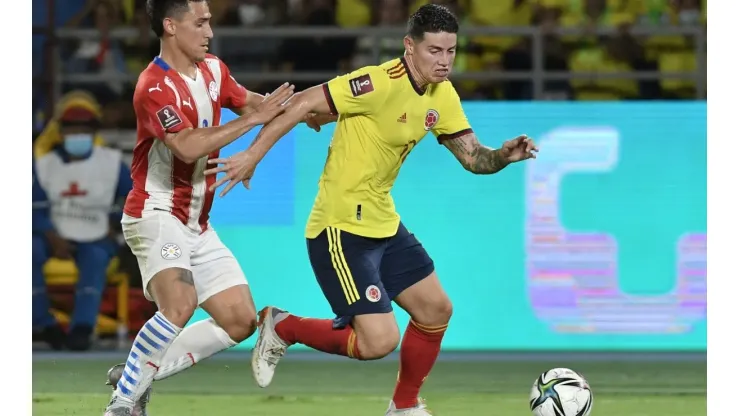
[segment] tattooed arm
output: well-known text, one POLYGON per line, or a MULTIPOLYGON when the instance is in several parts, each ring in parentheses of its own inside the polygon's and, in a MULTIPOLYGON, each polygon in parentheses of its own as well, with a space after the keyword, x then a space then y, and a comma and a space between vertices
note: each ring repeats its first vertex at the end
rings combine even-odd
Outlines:
POLYGON ((482 145, 478 140, 475 134, 472 131, 461 136, 441 141, 444 146, 451 151, 463 167, 470 172, 477 174, 494 174, 506 167, 509 163, 500 149, 495 149, 482 145))

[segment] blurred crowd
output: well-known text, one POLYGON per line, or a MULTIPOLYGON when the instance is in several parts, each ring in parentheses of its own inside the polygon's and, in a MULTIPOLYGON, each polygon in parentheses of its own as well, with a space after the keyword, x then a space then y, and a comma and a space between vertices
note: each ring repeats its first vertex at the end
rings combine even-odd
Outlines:
MULTIPOLYGON (((403 26, 409 14, 422 4, 429 2, 444 4, 459 16, 462 26, 540 26, 546 32, 543 62, 547 71, 596 72, 653 71, 690 73, 697 69, 699 59, 694 36, 639 36, 630 34, 631 27, 691 26, 706 27, 706 0, 210 0, 217 37, 219 27, 272 27, 281 25, 328 26, 351 28, 370 26, 403 26), (611 36, 596 36, 594 29, 599 26, 617 28, 611 36), (577 34, 557 36, 552 31, 559 27, 575 29, 577 34)), ((64 73, 124 73, 135 77, 158 52, 158 42, 151 32, 144 8, 145 0, 67 0, 68 8, 57 7, 57 26, 95 28, 100 34, 100 39, 76 40, 62 39, 58 46, 62 64, 58 69, 64 73), (112 28, 136 27, 136 36, 123 40, 109 39, 112 28)), ((276 71, 324 71, 340 73, 375 62, 376 57, 372 51, 376 38, 241 38, 225 37, 219 41, 218 54, 235 72, 276 71)), ((695 99, 697 86, 694 79, 666 79, 650 81, 611 78, 550 81, 545 83, 547 98, 586 100, 658 99, 695 99)), ((478 36, 460 36, 456 71, 527 71, 533 68, 531 37, 523 36, 478 36)), ((62 91, 84 89, 91 92, 104 107, 103 125, 131 127, 133 122, 130 101, 133 85, 125 81, 109 81, 96 84, 63 82, 62 91)), ((532 81, 458 81, 458 88, 463 98, 520 100, 533 99, 532 81)), ((403 53, 401 38, 397 36, 378 39, 381 62, 403 53)), ((267 90, 273 86, 248 79, 240 79, 249 89, 267 90)), ((318 82, 297 83, 300 90, 318 82)), ((36 63, 36 71, 43 71, 43 64, 36 63)), ((37 94, 39 108, 44 94, 37 94)), ((46 1, 33 0, 43 6, 46 1)))

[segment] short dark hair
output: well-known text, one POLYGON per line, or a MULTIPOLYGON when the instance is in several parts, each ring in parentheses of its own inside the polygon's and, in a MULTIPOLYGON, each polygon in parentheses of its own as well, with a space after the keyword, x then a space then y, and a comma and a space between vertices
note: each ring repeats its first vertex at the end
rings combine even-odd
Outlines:
POLYGON ((150 25, 156 36, 161 38, 164 33, 163 20, 166 18, 170 18, 178 16, 182 13, 186 12, 189 8, 189 3, 193 2, 196 3, 208 0, 146 0, 146 9, 147 15, 150 21, 150 25))
POLYGON ((442 32, 453 33, 457 33, 459 29, 458 21, 456 17, 447 7, 437 4, 425 4, 414 13, 410 17, 407 24, 407 35, 416 40, 423 39, 425 33, 437 33, 442 32))

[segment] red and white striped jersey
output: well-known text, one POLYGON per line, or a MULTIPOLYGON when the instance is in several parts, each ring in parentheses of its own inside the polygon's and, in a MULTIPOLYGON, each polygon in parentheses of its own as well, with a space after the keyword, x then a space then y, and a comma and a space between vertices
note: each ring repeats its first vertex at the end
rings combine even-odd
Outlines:
POLYGON ((137 120, 137 142, 133 152, 132 171, 133 187, 126 200, 124 211, 129 217, 140 218, 144 212, 155 210, 169 212, 189 228, 202 232, 207 229, 209 214, 215 195, 207 189, 216 181, 215 175, 204 176, 208 159, 218 157, 218 150, 192 163, 186 163, 178 159, 163 142, 166 133, 176 133, 188 128, 200 128, 220 125, 221 108, 237 109, 246 105, 248 91, 231 77, 228 67, 214 55, 207 55, 206 59, 197 65, 197 74, 195 79, 179 73, 158 57, 140 74, 135 90, 133 102, 137 120))

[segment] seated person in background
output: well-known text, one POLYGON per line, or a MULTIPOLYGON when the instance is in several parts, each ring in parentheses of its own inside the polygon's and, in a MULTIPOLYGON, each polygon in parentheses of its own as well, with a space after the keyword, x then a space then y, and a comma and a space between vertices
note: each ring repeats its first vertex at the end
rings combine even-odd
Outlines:
MULTIPOLYGON (((532 68, 530 39, 525 36, 511 35, 477 35, 470 37, 470 42, 479 53, 471 54, 468 58, 469 67, 486 71, 504 70, 509 71, 525 71, 532 68)), ((471 25, 504 27, 517 26, 527 26, 532 25, 535 0, 469 0, 468 9, 471 25)), ((487 83, 481 83, 490 94, 496 97, 513 100, 532 98, 531 81, 510 81, 487 83)))
POLYGON ((639 82, 628 78, 623 79, 608 77, 609 73, 620 73, 633 71, 635 67, 634 63, 642 52, 640 47, 635 40, 628 32, 629 26, 632 22, 632 17, 626 14, 612 16, 613 20, 620 31, 614 35, 599 37, 599 43, 593 46, 580 48, 571 55, 569 61, 569 69, 573 72, 586 72, 595 76, 584 78, 574 78, 570 81, 575 100, 608 100, 637 99, 640 94, 639 82))
POLYGON ((336 22, 341 27, 350 28, 368 26, 373 24, 372 19, 373 11, 378 9, 376 7, 377 0, 336 0, 336 22))
POLYGON ((33 222, 32 255, 33 303, 32 316, 34 328, 42 328, 44 340, 55 349, 60 349, 65 345, 71 350, 86 350, 90 348, 103 290, 106 284, 106 272, 111 260, 119 248, 112 236, 111 223, 120 222, 120 218, 110 218, 116 199, 127 195, 132 186, 130 171, 123 161, 121 151, 94 145, 100 120, 98 115, 85 106, 69 105, 61 114, 58 121, 58 130, 61 141, 49 152, 35 159, 33 177, 33 222), (51 257, 75 261, 79 275, 69 333, 66 337, 50 311, 50 304, 46 288, 43 270, 44 265, 51 257))
MULTIPOLYGON (((692 36, 678 36, 651 37, 649 41, 650 51, 657 54, 657 67, 660 72, 677 73, 694 73, 697 69, 696 39, 692 36)), ((676 0, 671 3, 669 26, 698 27, 703 24, 700 0, 676 0)), ((688 78, 664 78, 660 80, 660 86, 663 98, 674 99, 696 99, 697 78, 688 78)))
MULTIPOLYGON (((354 57, 352 63, 352 67, 357 68, 378 64, 404 55, 404 48, 403 44, 394 33, 385 37, 366 36, 358 38, 354 57), (374 55, 375 48, 378 48, 379 54, 379 58, 374 55)), ((375 26, 388 27, 401 27, 405 25, 408 16, 405 9, 403 0, 377 0, 378 8, 376 8, 373 18, 373 22, 375 26)))
MULTIPOLYGON (((355 39, 351 37, 345 38, 326 38, 318 36, 311 37, 291 38, 285 39, 278 53, 283 71, 290 72, 346 72, 342 68, 350 68, 349 64, 355 48, 355 39)), ((331 0, 313 0, 303 4, 301 20, 295 23, 305 26, 312 26, 337 27, 335 11, 331 0)), ((296 92, 312 87, 313 82, 294 82, 296 92)))

